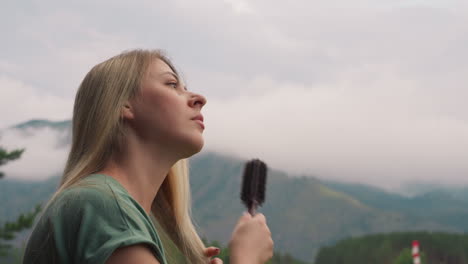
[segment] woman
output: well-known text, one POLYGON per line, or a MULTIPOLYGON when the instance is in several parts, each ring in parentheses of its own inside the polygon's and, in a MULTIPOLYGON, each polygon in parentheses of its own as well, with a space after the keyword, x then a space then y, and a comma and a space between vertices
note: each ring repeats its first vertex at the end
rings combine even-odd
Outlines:
MULTIPOLYGON (((187 165, 186 159, 202 149, 204 124, 201 109, 207 102, 203 96, 188 91, 179 78, 176 69, 160 51, 135 50, 123 53, 95 66, 85 77, 76 95, 73 116, 73 133, 71 149, 60 186, 48 204, 32 233, 26 249, 24 263, 105 263, 109 264, 158 263, 167 263, 165 252, 159 236, 164 235, 180 250, 189 263, 221 263, 220 259, 209 259, 219 253, 219 249, 205 247, 196 232, 190 217, 190 198, 187 165)), ((231 255, 230 263, 265 263, 272 255, 273 242, 264 216, 243 214, 235 227, 229 244, 231 255)))

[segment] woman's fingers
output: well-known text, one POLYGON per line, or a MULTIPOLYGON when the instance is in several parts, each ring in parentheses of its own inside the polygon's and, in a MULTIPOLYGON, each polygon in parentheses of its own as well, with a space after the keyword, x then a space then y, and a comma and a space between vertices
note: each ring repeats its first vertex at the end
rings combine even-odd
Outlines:
POLYGON ((211 260, 210 263, 211 264, 223 264, 223 261, 222 260, 218 258, 215 258, 211 260))
POLYGON ((263 224, 266 224, 267 223, 266 218, 262 213, 258 213, 252 218, 255 219, 257 221, 258 221, 263 224))
POLYGON ((241 222, 245 222, 251 219, 253 217, 249 214, 251 213, 245 212, 243 212, 243 213, 239 220, 240 224, 241 222))
POLYGON ((216 247, 207 247, 209 248, 205 248, 204 255, 205 253, 205 256, 210 258, 219 254, 220 253, 220 249, 216 247))
MULTIPOLYGON (((204 255, 205 253, 205 256, 210 258, 219 254, 220 253, 220 249, 216 247, 207 247, 209 248, 205 248, 204 255)), ((217 258, 214 258, 210 260, 210 264, 223 264, 223 261, 221 259, 217 258)))

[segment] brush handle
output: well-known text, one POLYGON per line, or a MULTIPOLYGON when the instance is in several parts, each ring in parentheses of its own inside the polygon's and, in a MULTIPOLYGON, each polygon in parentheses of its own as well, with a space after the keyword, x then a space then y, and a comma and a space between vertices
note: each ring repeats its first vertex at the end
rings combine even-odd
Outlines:
POLYGON ((254 200, 251 207, 249 209, 248 207, 248 211, 252 217, 253 216, 257 213, 256 212, 258 207, 258 202, 255 200, 254 200))

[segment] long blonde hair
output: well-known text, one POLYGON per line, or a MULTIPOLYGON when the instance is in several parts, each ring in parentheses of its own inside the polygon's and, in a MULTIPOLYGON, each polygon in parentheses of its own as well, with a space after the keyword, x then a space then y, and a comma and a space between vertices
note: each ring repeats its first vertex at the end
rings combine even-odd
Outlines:
MULTIPOLYGON (((70 152, 59 187, 52 199, 63 190, 75 184, 85 177, 102 169, 113 153, 121 148, 122 140, 124 133, 123 121, 121 117, 121 110, 126 102, 137 94, 144 74, 153 60, 160 59, 169 65, 177 75, 177 72, 171 61, 158 50, 132 50, 113 57, 93 67, 83 80, 76 95, 73 114, 72 143, 70 152)), ((190 263, 207 263, 207 259, 203 254, 204 246, 194 227, 191 219, 190 204, 190 194, 187 161, 183 159, 177 162, 170 170, 159 190, 152 204, 152 214, 165 233, 185 256, 190 263)))

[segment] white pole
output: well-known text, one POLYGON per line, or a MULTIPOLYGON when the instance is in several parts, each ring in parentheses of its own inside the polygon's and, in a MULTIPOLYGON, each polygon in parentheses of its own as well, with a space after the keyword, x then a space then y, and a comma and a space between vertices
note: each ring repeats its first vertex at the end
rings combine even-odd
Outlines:
POLYGON ((412 243, 412 250, 413 264, 421 264, 419 252, 419 242, 416 240, 415 239, 412 243))

